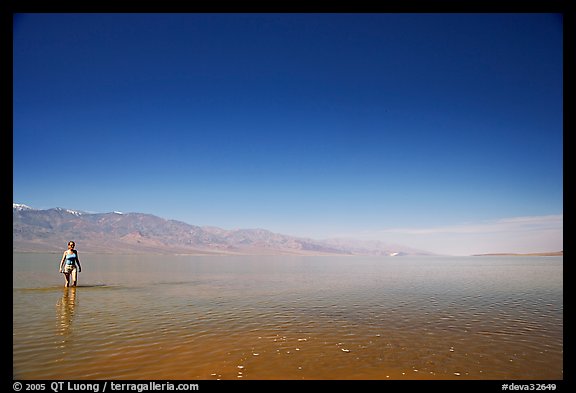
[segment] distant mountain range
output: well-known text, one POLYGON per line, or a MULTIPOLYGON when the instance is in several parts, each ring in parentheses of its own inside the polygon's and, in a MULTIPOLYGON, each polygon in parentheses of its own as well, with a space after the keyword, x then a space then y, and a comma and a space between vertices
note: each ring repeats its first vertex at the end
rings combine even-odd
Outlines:
POLYGON ((382 242, 339 239, 317 240, 280 234, 262 229, 241 229, 229 230, 213 227, 191 225, 180 221, 164 219, 150 214, 113 212, 107 213, 90 213, 61 208, 38 210, 25 205, 13 203, 13 250, 17 252, 59 252, 65 249, 68 240, 74 240, 79 250, 84 252, 125 253, 156 253, 218 255, 371 255, 378 256, 433 255, 428 252, 395 245, 388 245, 382 242))
POLYGON ((563 256, 563 250, 561 251, 546 252, 524 253, 500 253, 478 254, 471 255, 474 256, 486 257, 495 256, 518 256, 522 257, 531 256, 563 256))

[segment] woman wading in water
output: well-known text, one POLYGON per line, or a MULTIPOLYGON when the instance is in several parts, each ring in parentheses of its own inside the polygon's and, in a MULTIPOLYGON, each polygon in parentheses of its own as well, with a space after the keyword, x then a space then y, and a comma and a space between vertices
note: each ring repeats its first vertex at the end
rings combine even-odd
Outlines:
POLYGON ((65 287, 70 287, 70 278, 72 278, 72 286, 76 287, 77 283, 77 273, 81 272, 81 267, 80 262, 78 256, 78 252, 74 249, 75 243, 71 240, 68 244, 68 249, 64 253, 62 259, 60 263, 60 273, 64 273, 66 281, 65 287))

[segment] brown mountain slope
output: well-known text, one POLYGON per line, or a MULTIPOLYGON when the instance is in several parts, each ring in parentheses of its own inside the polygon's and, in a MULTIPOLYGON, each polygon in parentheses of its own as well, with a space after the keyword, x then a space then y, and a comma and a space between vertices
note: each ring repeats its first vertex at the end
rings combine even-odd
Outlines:
POLYGON ((74 239, 83 252, 162 253, 205 254, 245 254, 258 255, 281 254, 308 255, 390 255, 397 252, 401 255, 413 254, 426 255, 427 253, 397 246, 391 247, 381 244, 367 244, 329 240, 323 241, 296 237, 275 233, 262 229, 248 229, 228 230, 212 227, 201 227, 174 220, 168 220, 153 215, 140 213, 84 213, 60 208, 37 210, 13 205, 13 251, 57 252, 64 249, 67 241, 74 239))

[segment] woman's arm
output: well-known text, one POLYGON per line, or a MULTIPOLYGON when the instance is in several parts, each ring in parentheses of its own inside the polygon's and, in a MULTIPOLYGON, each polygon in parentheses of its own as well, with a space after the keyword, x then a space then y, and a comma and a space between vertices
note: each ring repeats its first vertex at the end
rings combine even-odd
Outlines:
POLYGON ((82 268, 80 262, 78 253, 76 250, 76 261, 78 265, 78 272, 81 272, 82 268))
POLYGON ((61 260, 59 270, 59 272, 62 272, 64 262, 66 258, 66 252, 64 252, 64 253, 61 260))

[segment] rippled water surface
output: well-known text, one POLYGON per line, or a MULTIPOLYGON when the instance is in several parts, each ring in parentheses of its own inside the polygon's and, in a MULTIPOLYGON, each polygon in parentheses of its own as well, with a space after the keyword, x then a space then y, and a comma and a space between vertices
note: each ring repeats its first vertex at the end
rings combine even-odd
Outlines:
POLYGON ((82 267, 77 288, 63 288, 64 278, 58 272, 59 254, 13 254, 13 374, 16 379, 555 379, 563 379, 563 257, 382 257, 268 257, 122 256, 81 254, 82 267))

